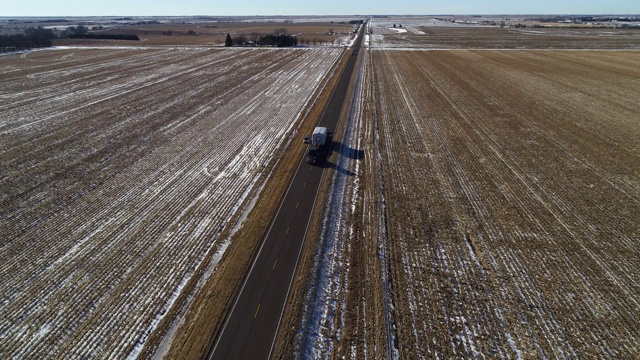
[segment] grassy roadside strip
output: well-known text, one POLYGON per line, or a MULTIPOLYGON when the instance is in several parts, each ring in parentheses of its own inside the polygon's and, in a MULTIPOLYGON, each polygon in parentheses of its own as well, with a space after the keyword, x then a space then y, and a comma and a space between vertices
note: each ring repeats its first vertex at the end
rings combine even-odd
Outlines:
MULTIPOLYGON (((293 350, 298 325, 302 318, 304 300, 311 277, 311 270, 313 266, 322 228, 322 221, 325 215, 327 201, 331 184, 336 173, 336 169, 326 168, 322 179, 310 221, 302 251, 284 312, 278 332, 273 352, 272 359, 289 359, 294 358, 293 350)), ((359 54, 347 93, 333 137, 334 142, 342 143, 342 135, 344 126, 350 111, 351 103, 357 74, 358 64, 362 59, 363 55, 359 54)), ((332 146, 327 162, 336 163, 341 150, 332 146)))
MULTIPOLYGON (((242 227, 234 236, 229 246, 212 275, 195 296, 184 316, 184 320, 178 329, 165 356, 169 358, 190 359, 200 359, 205 356, 216 337, 248 271, 293 176, 299 160, 304 154, 305 146, 294 146, 302 143, 302 138, 311 131, 319 121, 348 58, 346 50, 336 65, 324 86, 319 87, 314 97, 318 100, 309 103, 305 116, 297 129, 297 133, 291 143, 283 145, 275 154, 282 154, 280 159, 274 158, 275 168, 264 189, 253 209, 249 214, 242 227)), ((180 306, 175 306, 173 312, 158 328, 140 357, 149 358, 153 356, 168 329, 178 316, 180 306)), ((214 253, 212 251, 186 289, 176 303, 183 304, 205 271, 214 253)), ((235 220, 225 227, 220 238, 228 237, 235 220)))

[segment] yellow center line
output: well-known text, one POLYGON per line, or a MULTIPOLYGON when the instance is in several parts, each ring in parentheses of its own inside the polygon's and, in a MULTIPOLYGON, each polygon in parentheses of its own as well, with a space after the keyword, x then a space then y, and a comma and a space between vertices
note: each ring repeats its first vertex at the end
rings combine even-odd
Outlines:
POLYGON ((259 312, 261 304, 258 304, 258 306, 254 315, 254 318, 256 318, 259 312))
POLYGON ((275 268, 278 261, 277 259, 276 259, 273 265, 272 270, 272 272, 275 268))

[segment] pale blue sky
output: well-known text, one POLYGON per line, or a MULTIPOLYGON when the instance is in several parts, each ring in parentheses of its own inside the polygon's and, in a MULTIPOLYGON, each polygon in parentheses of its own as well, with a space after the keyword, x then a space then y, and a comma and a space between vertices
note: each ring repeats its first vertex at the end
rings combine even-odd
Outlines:
POLYGON ((323 15, 386 14, 390 15, 405 14, 415 15, 432 14, 640 14, 640 0, 616 0, 612 1, 602 0, 540 0, 532 1, 510 0, 463 0, 459 1, 415 0, 374 0, 368 1, 330 0, 310 2, 304 2, 292 0, 274 0, 270 1, 258 0, 225 1, 187 0, 66 0, 59 1, 51 0, 0 0, 0 17, 21 16, 116 16, 126 15, 133 16, 211 15, 216 16, 239 15, 323 15))

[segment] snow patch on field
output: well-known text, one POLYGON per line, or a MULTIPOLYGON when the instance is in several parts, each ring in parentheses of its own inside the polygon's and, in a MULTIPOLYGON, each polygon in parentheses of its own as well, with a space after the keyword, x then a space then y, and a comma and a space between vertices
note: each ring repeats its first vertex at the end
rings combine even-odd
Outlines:
POLYGON ((21 63, 16 67, 31 76, 13 76, 0 83, 0 94, 12 97, 10 102, 0 104, 0 187, 8 190, 0 194, 5 222, 0 229, 0 237, 7 240, 0 251, 1 303, 0 335, 3 356, 23 358, 64 357, 138 357, 160 324, 171 320, 167 342, 181 321, 167 316, 183 310, 213 271, 230 242, 221 236, 224 229, 235 230, 254 203, 252 196, 262 190, 283 145, 290 142, 306 105, 342 52, 338 49, 236 50, 230 52, 208 48, 181 47, 88 49, 82 48, 48 50, 30 55, 39 60, 21 63), (201 279, 192 279, 199 272, 205 273, 201 279))
MULTIPOLYGON (((344 335, 345 317, 349 310, 345 308, 350 276, 349 253, 353 252, 352 245, 357 235, 350 220, 361 205, 362 200, 359 196, 362 153, 361 147, 362 115, 362 100, 364 69, 364 61, 359 69, 349 115, 341 130, 340 146, 335 157, 335 170, 331 182, 328 201, 324 215, 322 230, 313 269, 313 275, 306 297, 302 322, 296 338, 294 353, 296 358, 330 358, 335 355, 336 346, 344 335)), ((350 346, 352 358, 359 358, 355 340, 350 346)), ((369 345, 363 344, 365 349, 369 345)))
POLYGON ((630 238, 637 238, 638 228, 632 211, 639 202, 638 192, 610 174, 628 170, 612 163, 628 163, 617 152, 626 152, 637 142, 637 122, 637 108, 627 107, 639 97, 622 92, 621 87, 630 88, 629 73, 609 74, 613 68, 626 68, 638 61, 637 54, 581 53, 446 52, 432 53, 379 51, 367 52, 376 62, 375 79, 378 90, 372 100, 381 140, 372 146, 381 150, 380 160, 388 202, 386 211, 391 241, 387 242, 394 288, 392 310, 395 314, 403 358, 469 358, 492 356, 499 358, 598 357, 632 357, 635 352, 638 304, 638 280, 629 271, 638 253, 630 238), (585 131, 585 114, 592 114, 607 135, 594 138, 591 130, 585 131), (589 97, 565 93, 579 79, 592 82, 580 87, 589 97), (610 146, 609 135, 626 144, 603 156, 603 149, 610 146), (546 116, 560 109, 563 114, 547 120, 546 116), (534 102, 541 109, 534 113, 527 111, 534 102), (593 102, 611 111, 594 110, 593 102), (524 106, 522 93, 532 98, 524 106))
MULTIPOLYGON (((214 255, 209 265, 202 278, 200 278, 196 287, 189 296, 187 303, 190 303, 195 295, 204 285, 213 273, 222 257, 230 244, 230 242, 227 238, 221 245, 214 255)), ((157 360, 164 359, 172 344, 172 341, 177 331, 184 323, 184 317, 179 317, 173 321, 173 322, 167 331, 162 340, 159 347, 155 352, 152 359, 157 360)), ((143 343, 139 343, 134 349, 133 353, 127 357, 136 359, 143 348, 143 343)), ((182 314, 187 308, 183 308, 181 312, 182 314)))

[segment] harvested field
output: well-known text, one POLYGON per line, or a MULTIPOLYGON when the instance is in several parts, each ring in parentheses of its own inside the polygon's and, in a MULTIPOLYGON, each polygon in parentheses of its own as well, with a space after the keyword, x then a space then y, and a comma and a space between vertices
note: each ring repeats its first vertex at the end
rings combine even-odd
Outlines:
POLYGON ((640 53, 613 51, 419 51, 375 50, 366 53, 366 69, 360 82, 361 105, 349 121, 342 147, 363 150, 363 157, 340 151, 332 161, 344 167, 335 172, 330 194, 349 199, 349 205, 329 202, 319 247, 312 253, 319 261, 307 296, 308 304, 293 352, 298 356, 318 355, 327 358, 522 358, 570 357, 575 358, 635 358, 640 352, 640 270, 640 224, 640 53))
POLYGON ((253 41, 261 35, 272 34, 277 30, 285 29, 288 34, 297 36, 299 46, 341 46, 348 44, 358 26, 349 22, 364 19, 357 16, 350 17, 332 16, 328 17, 308 16, 273 17, 256 16, 240 17, 218 17, 196 16, 116 18, 95 16, 83 18, 79 17, 71 19, 57 19, 33 17, 27 17, 16 19, 0 18, 0 34, 21 34, 26 28, 41 26, 55 31, 60 37, 53 40, 54 46, 76 46, 81 45, 106 46, 224 46, 227 33, 234 37, 243 36, 249 41, 253 41), (97 39, 67 39, 64 32, 67 28, 80 25, 86 26, 91 34, 102 35, 137 35, 140 41, 97 39))
POLYGON ((0 354, 8 358, 134 357, 141 352, 161 321, 166 321, 196 288, 195 271, 212 270, 229 244, 220 234, 229 232, 270 175, 272 167, 300 125, 304 108, 315 100, 311 98, 343 51, 339 49, 315 49, 277 50, 177 48, 155 48, 68 49, 31 52, 0 57, 0 272, 0 354))
POLYGON ((412 23, 408 21, 402 29, 392 27, 393 24, 381 23, 375 23, 371 26, 372 46, 376 48, 457 49, 605 49, 640 49, 640 31, 636 29, 615 29, 573 28, 569 29, 559 28, 503 28, 497 27, 452 25, 442 26, 424 25, 427 21, 417 22, 412 23))
POLYGON ((254 40, 261 35, 272 34, 277 29, 286 29, 288 33, 298 37, 299 45, 308 46, 339 46, 348 42, 353 36, 354 26, 347 23, 313 22, 297 22, 293 23, 273 22, 195 22, 193 23, 171 23, 119 26, 105 30, 93 31, 97 34, 114 34, 137 35, 141 41, 74 39, 56 39, 53 44, 60 46, 78 45, 111 46, 117 45, 150 46, 177 45, 202 46, 224 46, 226 35, 230 34, 233 38, 243 36, 248 40, 254 40), (330 35, 329 30, 334 30, 330 35))

